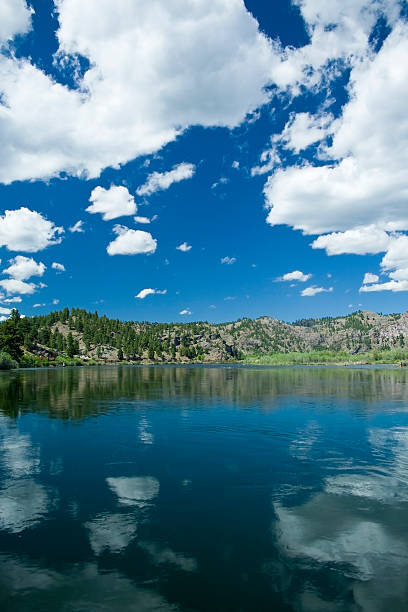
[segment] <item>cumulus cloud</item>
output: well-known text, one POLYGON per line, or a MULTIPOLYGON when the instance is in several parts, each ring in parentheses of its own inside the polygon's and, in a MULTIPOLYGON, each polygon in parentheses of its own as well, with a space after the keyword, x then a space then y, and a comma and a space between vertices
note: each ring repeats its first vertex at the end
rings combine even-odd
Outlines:
POLYGON ((58 227, 52 222, 48 220, 36 211, 32 211, 25 207, 14 210, 6 210, 3 216, 0 216, 0 246, 5 246, 8 250, 13 251, 36 252, 45 249, 46 247, 60 243, 62 239, 60 236, 64 231, 62 227, 58 227))
POLYGON ((2 307, 0 307, 0 314, 3 315, 10 315, 11 313, 11 309, 2 307))
POLYGON ((379 280, 379 276, 375 274, 367 272, 367 274, 366 272, 363 279, 363 283, 364 285, 377 282, 379 280))
POLYGON ((83 226, 83 222, 82 220, 78 220, 73 226, 69 227, 69 231, 72 233, 83 233, 84 231, 83 226))
POLYGON ((5 303, 20 303, 22 302, 22 298, 18 296, 15 297, 2 299, 2 302, 5 303))
POLYGON ((311 245, 313 249, 325 249, 328 255, 353 254, 363 255, 368 254, 375 254, 385 251, 392 240, 392 236, 386 232, 374 226, 364 226, 342 232, 335 232, 319 236, 311 245))
POLYGON ((133 230, 121 225, 115 225, 113 229, 117 236, 107 247, 107 253, 110 255, 124 255, 147 254, 155 253, 157 246, 157 242, 150 233, 140 230, 133 230))
POLYGON ((235 263, 238 260, 234 257, 224 256, 226 257, 221 258, 220 260, 221 264, 231 265, 235 263))
POLYGON ((24 0, 2 0, 0 7, 0 45, 14 38, 15 35, 19 33, 22 34, 27 32, 31 26, 31 15, 32 11, 28 8, 24 0))
POLYGON ((56 262, 54 262, 51 264, 51 268, 59 272, 65 272, 66 270, 64 265, 60 263, 56 262))
POLYGON ((92 214, 100 213, 105 221, 111 220, 122 216, 126 216, 135 214, 137 210, 136 204, 133 197, 126 187, 113 185, 108 189, 98 186, 92 190, 89 200, 92 204, 86 208, 86 211, 92 214))
POLYGON ((176 247, 176 249, 181 251, 183 252, 187 252, 191 250, 192 248, 193 247, 186 242, 183 242, 183 243, 176 247))
POLYGON ((134 219, 135 223, 144 224, 148 224, 152 221, 147 217, 139 216, 135 216, 134 219))
POLYGON ((328 114, 314 116, 309 113, 300 112, 292 114, 290 119, 286 125, 280 139, 284 144, 284 148, 290 149, 297 153, 305 149, 314 143, 321 141, 331 130, 330 126, 333 120, 332 115, 328 114))
POLYGON ((34 259, 19 255, 8 261, 11 265, 7 268, 3 270, 3 273, 8 275, 14 279, 21 281, 23 281, 33 276, 43 276, 46 266, 41 262, 37 263, 34 259))
POLYGON ((188 308, 186 308, 182 310, 178 313, 181 315, 191 315, 192 313, 190 309, 188 308))
MULTIPOLYGON (((184 13, 178 3, 153 0, 147 3, 120 0, 113 6, 110 0, 56 0, 59 25, 56 34, 59 45, 57 56, 63 63, 72 63, 78 55, 87 57, 90 66, 84 75, 78 75, 75 90, 53 80, 27 59, 16 58, 11 54, 2 56, 0 68, 2 97, 7 100, 7 108, 1 109, 9 125, 3 132, 0 180, 4 182, 53 176, 64 170, 72 174, 97 177, 106 166, 117 167, 139 155, 152 154, 192 125, 236 127, 251 112, 267 101, 269 96, 264 86, 270 82, 272 65, 282 63, 277 47, 259 31, 258 25, 241 0, 195 0, 184 13)), ((8 29, 9 35, 27 29, 27 19, 8 29)))
POLYGON ((15 279, 4 279, 0 281, 0 286, 6 291, 7 295, 19 294, 24 295, 33 294, 38 287, 33 283, 27 283, 23 281, 15 279))
POLYGON ((149 196, 158 191, 166 190, 173 184, 193 177, 195 172, 195 165, 190 163, 181 163, 175 166, 174 166, 172 170, 164 173, 155 172, 149 175, 145 184, 137 189, 137 194, 141 196, 149 196))
POLYGON ((265 174, 271 172, 274 168, 280 164, 281 160, 275 146, 262 152, 260 156, 260 164, 255 166, 251 168, 251 176, 256 176, 265 174))
POLYGON ((301 296, 304 297, 312 297, 316 295, 317 294, 325 292, 332 292, 333 288, 332 287, 328 288, 326 288, 315 286, 311 286, 306 288, 301 291, 301 296))
POLYGON ((404 100, 408 97, 408 83, 403 67, 408 57, 408 24, 399 23, 387 38, 377 55, 367 57, 352 69, 349 90, 350 100, 345 106, 342 115, 337 121, 332 144, 324 149, 329 164, 323 165, 306 164, 300 167, 281 168, 269 179, 265 187, 266 204, 271 208, 267 220, 271 225, 285 224, 301 230, 306 234, 319 234, 331 232, 340 232, 370 226, 386 231, 408 229, 408 210, 406 206, 406 168, 408 164, 408 127, 403 118, 405 114, 404 100))
POLYGON ((386 291, 399 292, 408 290, 408 236, 404 235, 394 235, 390 240, 388 247, 380 265, 383 273, 387 273, 391 280, 388 280, 382 283, 377 282, 379 279, 377 275, 372 275, 373 280, 365 283, 366 277, 364 277, 363 285, 360 288, 360 292, 371 292, 386 291))
POLYGON ((135 297, 139 299, 144 299, 149 295, 153 295, 155 294, 160 295, 164 295, 167 293, 167 289, 161 290, 149 288, 145 288, 140 291, 135 297))
POLYGON ((277 279, 279 281, 283 281, 290 282, 294 281, 305 282, 311 278, 313 274, 306 274, 299 270, 294 270, 296 271, 289 272, 285 274, 277 279))

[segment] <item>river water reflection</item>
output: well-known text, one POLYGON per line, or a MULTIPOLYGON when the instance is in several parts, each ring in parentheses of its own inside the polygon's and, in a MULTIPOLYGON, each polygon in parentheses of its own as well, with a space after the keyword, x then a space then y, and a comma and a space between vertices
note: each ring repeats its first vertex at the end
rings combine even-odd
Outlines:
POLYGON ((6 372, 0 373, 0 607, 2 611, 144 611, 163 610, 227 612, 299 611, 396 612, 408 610, 408 371, 388 368, 271 368, 176 366, 138 367, 125 366, 6 372))

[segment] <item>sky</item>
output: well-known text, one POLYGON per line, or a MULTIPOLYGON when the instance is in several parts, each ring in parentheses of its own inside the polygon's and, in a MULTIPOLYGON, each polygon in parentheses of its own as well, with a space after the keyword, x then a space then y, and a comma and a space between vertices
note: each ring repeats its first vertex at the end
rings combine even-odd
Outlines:
POLYGON ((307 317, 338 316, 360 309, 386 313, 407 311, 408 287, 408 10, 406 0, 150 0, 0 0, 0 319, 5 320, 14 306, 26 316, 50 312, 68 305, 131 321, 225 321, 266 315, 289 321, 307 317))

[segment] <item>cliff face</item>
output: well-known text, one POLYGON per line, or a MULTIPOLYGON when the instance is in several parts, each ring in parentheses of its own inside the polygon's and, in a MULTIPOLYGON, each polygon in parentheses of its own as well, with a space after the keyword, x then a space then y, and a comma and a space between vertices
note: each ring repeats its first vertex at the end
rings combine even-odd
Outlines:
MULTIPOLYGON (((188 361, 196 359, 207 362, 241 358, 251 353, 291 352, 303 352, 315 349, 341 350, 356 354, 375 349, 408 348, 408 313, 387 315, 382 315, 367 311, 362 311, 343 317, 302 320, 291 324, 269 317, 262 317, 255 320, 243 319, 231 323, 212 324, 205 322, 178 324, 124 323, 105 318, 93 319, 92 333, 87 329, 86 311, 72 311, 68 321, 48 321, 48 328, 52 338, 59 334, 65 341, 70 333, 77 343, 79 355, 116 361, 119 348, 123 349, 124 359, 168 361, 188 361)), ((33 342, 30 351, 39 354, 57 354, 62 352, 55 343, 41 341, 47 322, 39 321, 37 341, 33 342)))

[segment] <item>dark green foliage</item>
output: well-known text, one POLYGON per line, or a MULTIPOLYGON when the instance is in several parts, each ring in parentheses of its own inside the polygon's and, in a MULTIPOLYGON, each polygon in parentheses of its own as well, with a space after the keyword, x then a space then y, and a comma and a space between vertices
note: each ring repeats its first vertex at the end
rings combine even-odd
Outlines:
POLYGON ((356 312, 344 317, 331 317, 302 320, 291 325, 265 316, 255 320, 245 318, 232 322, 210 324, 205 321, 189 323, 173 323, 125 322, 80 309, 66 309, 40 316, 21 318, 16 310, 7 322, 0 323, 0 350, 5 351, 24 366, 51 365, 58 363, 82 363, 95 357, 99 362, 126 361, 137 362, 141 361, 170 362, 243 360, 248 355, 282 355, 312 353, 324 360, 324 352, 357 355, 356 359, 369 351, 401 350, 406 348, 408 317, 393 315, 381 319, 372 313, 356 312), (387 332, 393 326, 392 334, 387 332))
POLYGON ((12 358, 10 354, 6 353, 7 352, 0 351, 0 370, 6 370, 19 367, 17 361, 12 358))
POLYGON ((19 313, 16 309, 13 309, 10 318, 0 325, 0 351, 4 352, 10 355, 12 359, 19 361, 23 355, 23 351, 22 347, 24 339, 24 334, 20 324, 22 320, 19 313))

